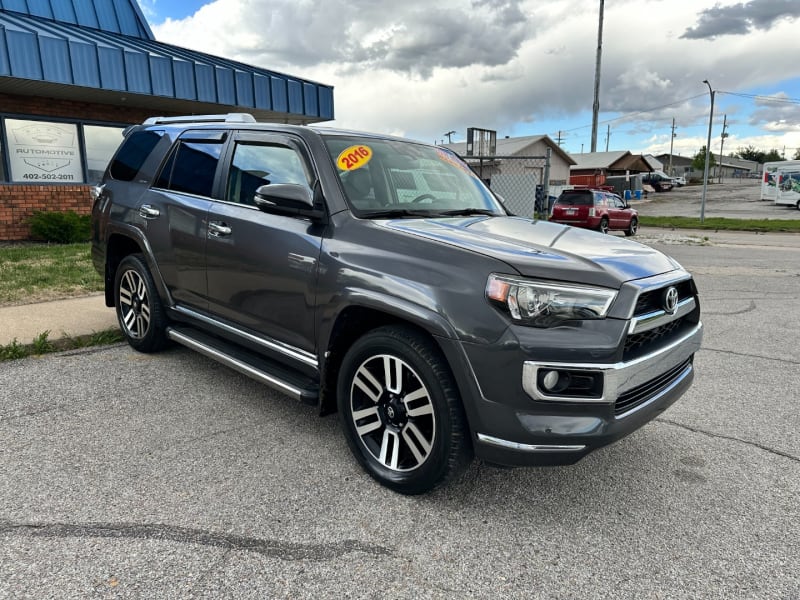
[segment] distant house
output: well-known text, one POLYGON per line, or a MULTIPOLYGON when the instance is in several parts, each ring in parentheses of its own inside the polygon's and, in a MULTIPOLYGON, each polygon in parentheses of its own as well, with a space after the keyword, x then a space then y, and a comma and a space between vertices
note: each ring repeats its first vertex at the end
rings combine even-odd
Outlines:
POLYGON ((642 155, 634 155, 629 151, 612 151, 610 152, 579 153, 571 154, 575 163, 570 170, 570 182, 574 185, 587 185, 592 186, 603 185, 607 177, 620 176, 650 172, 655 170, 642 155))
MULTIPOLYGON (((691 179, 693 157, 689 157, 673 154, 670 162, 670 155, 668 154, 661 154, 656 156, 657 159, 663 163, 665 172, 669 175, 675 177, 684 176, 687 180, 691 179)), ((702 180, 702 172, 697 176, 702 180)))
POLYGON ((507 137, 496 140, 494 156, 472 156, 467 154, 467 142, 462 142, 443 145, 461 156, 490 187, 493 191, 502 196, 507 206, 512 212, 522 215, 530 215, 534 214, 536 186, 546 186, 550 197, 556 196, 569 184, 570 168, 575 161, 551 139, 546 134, 520 137, 507 137), (546 159, 548 148, 550 152, 549 176, 545 183, 546 159))
MULTIPOLYGON (((714 154, 714 162, 710 172, 710 179, 747 178, 752 174, 761 173, 761 165, 757 162, 724 155, 720 158, 719 154, 714 154)), ((683 176, 688 180, 702 181, 703 173, 692 168, 693 157, 672 155, 672 172, 669 172, 670 154, 663 154, 655 157, 664 163, 666 172, 674 177, 683 176)))

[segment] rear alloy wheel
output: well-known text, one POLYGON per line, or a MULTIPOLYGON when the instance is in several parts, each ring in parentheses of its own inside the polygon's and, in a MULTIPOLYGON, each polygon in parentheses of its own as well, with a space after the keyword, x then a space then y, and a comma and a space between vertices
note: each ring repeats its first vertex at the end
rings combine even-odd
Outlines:
POLYGON ((118 267, 115 278, 115 302, 118 321, 123 334, 130 345, 136 350, 147 353, 156 351, 162 348, 166 342, 165 330, 167 322, 154 282, 141 254, 133 254, 124 258, 118 267))
POLYGON ((625 231, 625 236, 632 236, 636 234, 638 230, 638 219, 635 217, 633 217, 630 222, 629 227, 625 231))
POLYGON ((441 353, 431 340, 408 327, 381 327, 360 338, 348 351, 341 366, 337 390, 338 405, 342 426, 352 452, 358 461, 371 476, 383 485, 404 494, 424 493, 456 474, 470 462, 471 451, 464 414, 452 375, 441 353))
POLYGON ((607 234, 609 230, 609 222, 607 217, 603 217, 599 225, 598 230, 602 233, 607 234))

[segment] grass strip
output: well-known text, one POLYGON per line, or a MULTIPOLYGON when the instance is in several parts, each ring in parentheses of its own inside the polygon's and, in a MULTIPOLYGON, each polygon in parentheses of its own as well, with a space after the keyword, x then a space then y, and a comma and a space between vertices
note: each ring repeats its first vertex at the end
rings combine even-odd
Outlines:
POLYGON ((719 230, 765 232, 779 232, 800 233, 800 220, 752 219, 736 219, 716 217, 712 218, 705 218, 702 224, 699 218, 674 216, 670 217, 640 216, 639 221, 641 226, 667 228, 686 229, 719 230))
POLYGON ((19 343, 15 338, 10 344, 0 345, 0 362, 19 359, 51 353, 97 346, 114 344, 123 341, 124 337, 119 329, 109 329, 85 335, 71 337, 69 336, 56 340, 49 340, 50 330, 42 332, 28 344, 19 343))
POLYGON ((91 259, 91 247, 89 243, 77 244, 16 244, 0 246, 0 305, 6 304, 27 303, 80 296, 103 290, 103 280, 94 268, 91 259))

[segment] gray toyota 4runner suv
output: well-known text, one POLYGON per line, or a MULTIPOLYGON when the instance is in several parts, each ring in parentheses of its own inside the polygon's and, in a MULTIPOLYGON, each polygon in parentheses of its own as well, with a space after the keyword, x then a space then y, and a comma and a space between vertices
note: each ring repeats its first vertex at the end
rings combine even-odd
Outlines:
POLYGON ((638 243, 577 228, 513 216, 459 157, 443 148, 397 138, 314 127, 257 123, 249 114, 152 119, 129 129, 94 194, 92 254, 95 266, 105 279, 106 305, 115 307, 123 334, 134 349, 153 353, 173 341, 207 355, 327 414, 336 411, 354 457, 379 483, 405 494, 422 493, 453 476, 474 457, 505 466, 570 464, 646 424, 679 398, 691 384, 702 333, 697 289, 691 275, 670 257, 638 243))

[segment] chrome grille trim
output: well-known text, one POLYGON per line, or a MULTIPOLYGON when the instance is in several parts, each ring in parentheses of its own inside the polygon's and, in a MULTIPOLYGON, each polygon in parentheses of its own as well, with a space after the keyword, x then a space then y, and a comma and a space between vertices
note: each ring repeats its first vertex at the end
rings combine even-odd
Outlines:
POLYGON ((683 317, 694 311, 697 305, 694 297, 689 297, 679 302, 674 313, 670 314, 663 310, 656 311, 636 317, 632 318, 629 326, 628 335, 631 335, 656 328, 683 317))

